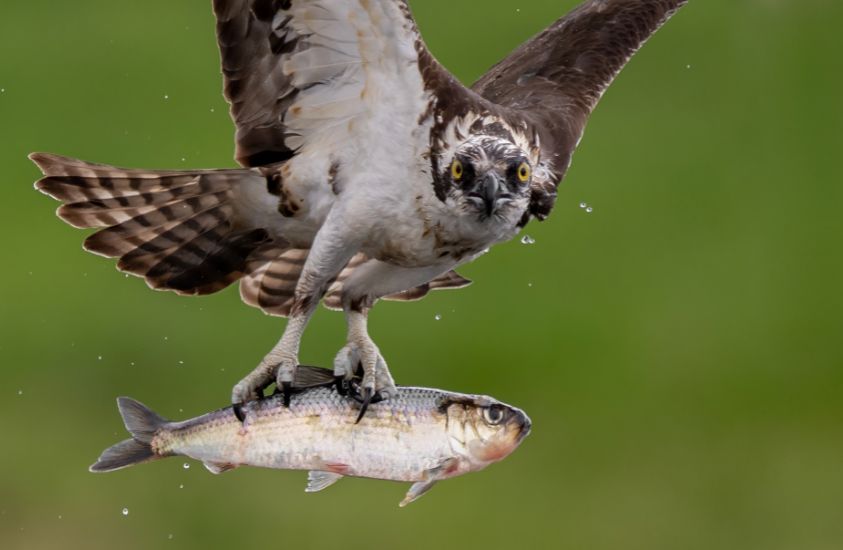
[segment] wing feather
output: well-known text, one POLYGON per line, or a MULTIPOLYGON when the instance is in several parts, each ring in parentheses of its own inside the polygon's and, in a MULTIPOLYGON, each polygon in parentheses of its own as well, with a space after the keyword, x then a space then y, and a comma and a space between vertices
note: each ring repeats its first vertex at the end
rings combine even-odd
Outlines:
POLYGON ((406 127, 416 123, 426 105, 414 110, 392 107, 403 100, 421 103, 424 87, 417 61, 422 44, 409 9, 403 0, 214 0, 219 48, 221 53, 225 95, 231 106, 231 114, 236 126, 236 160, 247 167, 287 161, 309 146, 321 148, 315 157, 326 157, 325 149, 340 158, 365 136, 365 124, 351 124, 352 120, 392 109, 395 117, 406 117, 406 127), (378 100, 386 97, 394 98, 389 102, 378 100))
POLYGON ((555 186, 563 177, 590 114, 606 89, 632 56, 687 0, 588 0, 524 44, 490 70, 473 85, 472 89, 490 101, 516 112, 529 121, 539 132, 543 159, 548 163, 549 181, 538 181, 545 191, 555 193, 555 186))

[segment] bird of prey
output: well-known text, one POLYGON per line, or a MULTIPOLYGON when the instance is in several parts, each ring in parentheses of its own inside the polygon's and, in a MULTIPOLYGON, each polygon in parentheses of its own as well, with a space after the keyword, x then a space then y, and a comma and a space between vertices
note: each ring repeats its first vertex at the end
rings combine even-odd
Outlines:
POLYGON ((453 270, 485 252, 490 246, 513 238, 529 221, 546 219, 589 116, 609 84, 636 51, 686 0, 588 0, 515 50, 469 89, 437 62, 421 38, 406 0, 213 0, 225 92, 236 128, 236 169, 163 171, 124 169, 41 153, 30 155, 44 174, 36 188, 63 202, 57 214, 71 226, 99 229, 85 240, 86 250, 119 260, 118 269, 144 278, 150 287, 190 295, 214 293, 239 280, 241 299, 269 314, 289 317, 281 340, 231 392, 234 404, 257 398, 274 381, 284 392, 294 379, 303 331, 320 301, 346 313, 348 341, 335 358, 335 376, 346 377, 361 365, 365 398, 389 398, 396 390, 387 365, 367 331, 367 314, 378 299, 417 300, 433 289, 460 288, 470 283, 453 270))

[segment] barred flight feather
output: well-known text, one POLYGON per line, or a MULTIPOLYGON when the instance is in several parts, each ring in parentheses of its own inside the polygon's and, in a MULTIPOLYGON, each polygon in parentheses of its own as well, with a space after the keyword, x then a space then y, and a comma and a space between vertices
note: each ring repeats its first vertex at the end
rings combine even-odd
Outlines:
POLYGON ((39 190, 65 203, 58 209, 58 215, 72 226, 100 229, 87 238, 84 245, 87 250, 104 256, 119 258, 118 269, 143 277, 151 288, 172 290, 182 294, 208 294, 228 286, 246 273, 249 255, 271 240, 265 228, 243 227, 236 218, 231 193, 236 186, 265 180, 249 170, 158 171, 130 170, 48 154, 35 154, 30 156, 46 176, 35 184, 39 190))

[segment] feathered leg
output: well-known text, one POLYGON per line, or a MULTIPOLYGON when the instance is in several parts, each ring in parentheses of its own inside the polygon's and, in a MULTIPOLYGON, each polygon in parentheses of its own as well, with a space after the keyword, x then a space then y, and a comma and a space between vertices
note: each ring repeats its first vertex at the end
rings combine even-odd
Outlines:
POLYGON ((301 339, 311 317, 331 282, 354 255, 360 246, 351 238, 338 220, 341 216, 332 211, 317 235, 297 283, 293 303, 288 322, 281 339, 252 372, 233 387, 232 394, 232 402, 236 404, 258 398, 261 391, 275 380, 278 389, 288 390, 295 376, 301 339))
MULTIPOLYGON (((335 376, 350 378, 360 364, 364 373, 361 385, 364 401, 377 397, 387 399, 395 394, 396 388, 386 362, 368 332, 367 322, 369 310, 379 298, 395 294, 425 284, 446 272, 452 267, 443 265, 419 268, 405 268, 378 261, 371 261, 358 268, 343 285, 342 301, 348 324, 348 343, 338 354, 334 362, 335 376)), ((365 413, 365 405, 360 413, 365 413)))

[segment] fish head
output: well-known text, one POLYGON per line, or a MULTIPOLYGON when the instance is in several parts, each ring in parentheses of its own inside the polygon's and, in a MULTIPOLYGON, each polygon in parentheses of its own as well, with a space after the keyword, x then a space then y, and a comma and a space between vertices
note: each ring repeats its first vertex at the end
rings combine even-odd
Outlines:
POLYGON ((448 433, 453 451, 463 459, 467 471, 478 470, 511 454, 529 433, 531 428, 531 421, 524 411, 486 396, 460 396, 451 399, 442 407, 447 415, 448 433))

